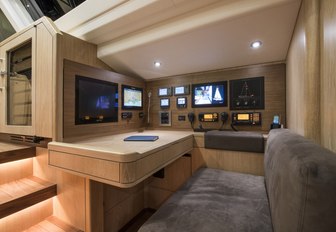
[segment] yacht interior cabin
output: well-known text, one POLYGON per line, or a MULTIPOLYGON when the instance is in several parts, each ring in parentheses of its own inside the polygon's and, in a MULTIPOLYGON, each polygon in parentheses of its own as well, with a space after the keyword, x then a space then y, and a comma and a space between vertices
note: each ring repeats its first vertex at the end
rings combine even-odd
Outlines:
POLYGON ((0 0, 0 232, 37 231, 50 232, 179 231, 268 232, 333 232, 336 228, 336 0, 40 0, 0 0))

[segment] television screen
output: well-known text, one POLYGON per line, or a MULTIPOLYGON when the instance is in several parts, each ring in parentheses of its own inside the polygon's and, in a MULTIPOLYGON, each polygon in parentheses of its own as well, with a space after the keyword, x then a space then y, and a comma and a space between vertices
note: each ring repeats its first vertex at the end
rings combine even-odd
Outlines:
POLYGON ((118 122, 118 84, 114 83, 76 75, 75 80, 75 89, 76 93, 75 98, 75 125, 84 124, 100 123, 111 122, 118 122))
POLYGON ((222 81, 224 82, 209 83, 197 84, 192 85, 192 106, 193 108, 202 107, 220 107, 227 106, 227 81, 222 81))
POLYGON ((122 109, 142 109, 143 107, 143 89, 141 88, 123 85, 122 86, 122 109))

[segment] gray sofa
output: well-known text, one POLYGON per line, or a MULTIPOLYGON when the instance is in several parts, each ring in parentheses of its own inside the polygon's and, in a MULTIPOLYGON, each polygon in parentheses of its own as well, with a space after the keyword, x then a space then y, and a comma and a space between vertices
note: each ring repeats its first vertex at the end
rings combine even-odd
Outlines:
POLYGON ((336 154, 329 151, 300 136, 285 129, 275 129, 270 132, 267 142, 264 159, 265 177, 230 172, 206 168, 198 170, 179 191, 173 194, 153 216, 140 228, 140 232, 159 231, 189 232, 193 231, 254 232, 272 231, 279 232, 329 232, 336 231, 336 154))

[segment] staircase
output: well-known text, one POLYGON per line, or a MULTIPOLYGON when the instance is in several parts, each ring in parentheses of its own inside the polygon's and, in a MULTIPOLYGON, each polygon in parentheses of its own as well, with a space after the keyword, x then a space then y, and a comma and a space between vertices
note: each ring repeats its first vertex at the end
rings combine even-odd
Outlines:
POLYGON ((57 197, 57 188, 56 184, 48 182, 33 175, 33 160, 36 154, 35 147, 31 147, 23 145, 4 142, 0 142, 0 231, 5 232, 24 231, 35 232, 39 231, 48 232, 79 232, 82 231, 64 222, 53 215, 53 203, 54 197, 57 197))

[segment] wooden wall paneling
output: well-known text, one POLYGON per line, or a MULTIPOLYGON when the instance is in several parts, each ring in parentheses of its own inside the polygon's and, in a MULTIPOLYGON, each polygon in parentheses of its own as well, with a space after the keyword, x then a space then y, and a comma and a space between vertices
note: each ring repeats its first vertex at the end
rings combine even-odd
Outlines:
POLYGON ((192 170, 194 171, 205 164, 206 167, 225 170, 256 175, 260 175, 260 176, 264 175, 263 160, 264 158, 262 153, 245 152, 210 149, 200 148, 194 148, 192 152, 192 159, 196 156, 195 160, 199 162, 193 162, 192 170))
POLYGON ((134 187, 123 189, 108 185, 104 184, 104 231, 118 231, 128 222, 139 213, 141 212, 144 207, 144 186, 142 182, 134 187))
POLYGON ((336 70, 336 65, 335 67, 336 59, 335 55, 336 53, 336 40, 334 35, 334 31, 336 26, 336 2, 333 0, 322 0, 321 3, 321 72, 321 136, 322 145, 327 148, 335 152, 336 152, 336 122, 335 118, 336 108, 336 80, 335 76, 336 70))
POLYGON ((184 184, 184 183, 191 175, 191 157, 189 156, 182 156, 182 157, 178 159, 171 164, 164 168, 164 177, 163 179, 154 177, 151 178, 150 182, 150 186, 168 190, 173 192, 175 191, 184 184))
POLYGON ((150 177, 146 182, 146 189, 145 200, 146 208, 150 208, 157 209, 161 206, 163 202, 183 185, 191 175, 191 156, 183 156, 164 168, 164 178, 150 177))
POLYGON ((320 70, 319 41, 319 28, 318 24, 319 20, 319 1, 315 0, 304 0, 302 3, 287 58, 286 85, 286 95, 288 127, 295 132, 311 139, 318 143, 320 142, 320 79, 319 74, 320 70))
MULTIPOLYGON (((85 194, 87 207, 86 210, 86 227, 85 231, 88 232, 104 232, 104 184, 99 182, 94 181, 89 179, 86 179, 86 196, 85 194)), ((115 198, 111 196, 109 196, 113 199, 115 198)))
POLYGON ((88 42, 75 37, 63 32, 62 33, 62 38, 58 44, 58 60, 59 64, 57 65, 63 66, 63 60, 65 59, 69 60, 83 64, 99 68, 112 71, 111 67, 110 67, 101 60, 97 58, 97 45, 88 42))
POLYGON ((192 174, 193 174, 199 169, 203 167, 207 167, 206 160, 205 162, 206 158, 205 155, 198 150, 202 148, 194 148, 192 152, 192 161, 191 166, 192 174))
POLYGON ((306 36, 306 44, 307 48, 306 53, 306 72, 304 93, 306 109, 306 112, 304 112, 305 132, 305 137, 309 138, 320 144, 321 139, 320 110, 320 76, 320 29, 319 25, 320 11, 320 0, 305 0, 301 6, 305 12, 306 36))
MULTIPOLYGON (((265 64, 242 67, 212 71, 201 73, 188 74, 174 77, 167 78, 162 80, 147 81, 147 90, 152 92, 151 107, 151 118, 150 127, 159 127, 159 123, 158 111, 160 111, 160 105, 159 98, 157 94, 159 87, 166 87, 191 84, 229 80, 263 76, 265 77, 265 110, 243 110, 246 111, 253 111, 262 112, 262 126, 239 126, 239 130, 257 130, 268 131, 274 115, 279 115, 281 118, 281 123, 286 124, 286 112, 285 99, 286 95, 285 88, 285 64, 277 63, 279 64, 265 64)), ((228 112, 230 116, 228 122, 224 125, 223 129, 230 129, 231 116, 231 112, 229 109, 229 101, 227 107, 197 108, 191 108, 192 94, 187 96, 188 102, 188 107, 184 109, 176 109, 176 96, 169 97, 171 104, 170 108, 173 120, 170 129, 191 129, 187 116, 188 112, 194 112, 196 115, 194 126, 195 129, 199 126, 198 113, 203 112, 228 112), (177 121, 177 115, 186 115, 186 121, 177 121)), ((218 129, 222 126, 220 121, 216 123, 202 123, 203 128, 209 128, 218 129)), ((228 85, 228 99, 229 97, 229 83, 228 85)), ((160 127, 160 129, 166 129, 168 128, 160 127)))
MULTIPOLYGON (((194 148, 192 154, 192 173, 196 172, 199 168, 203 167, 207 167, 221 169, 238 172, 248 173, 258 175, 264 175, 263 162, 263 153, 245 152, 224 150, 206 149, 204 145, 204 133, 196 132, 194 135, 194 148)), ((264 134, 264 147, 266 147, 267 135, 264 134)))
POLYGON ((44 148, 36 148, 36 157, 32 159, 34 159, 34 167, 33 174, 40 178, 57 184, 58 195, 54 199, 53 209, 54 215, 63 221, 80 229, 84 231, 85 229, 86 207, 86 202, 85 198, 86 186, 85 179, 81 177, 64 172, 48 166, 48 150, 44 148))
POLYGON ((193 143, 194 147, 200 147, 204 148, 205 144, 204 146, 204 133, 202 132, 195 132, 194 135, 194 141, 193 143))
POLYGON ((64 59, 70 60, 99 68, 102 68, 107 70, 111 70, 111 68, 103 62, 97 58, 97 46, 95 45, 79 39, 63 32, 62 34, 58 34, 56 40, 57 40, 56 51, 57 56, 56 63, 56 68, 55 72, 56 76, 56 84, 55 82, 56 90, 55 99, 56 104, 55 115, 55 134, 54 136, 57 141, 63 141, 63 127, 60 125, 63 125, 63 69, 64 71, 63 62, 64 59))
POLYGON ((37 123, 36 126, 36 135, 43 137, 52 138, 53 110, 54 105, 53 92, 53 81, 54 77, 53 74, 53 69, 54 61, 53 57, 55 54, 54 48, 52 45, 55 38, 45 27, 44 24, 38 24, 37 27, 37 40, 38 46, 36 46, 36 55, 37 57, 36 62, 35 83, 36 95, 35 118, 37 123))
POLYGON ((63 134, 64 138, 70 138, 84 136, 88 134, 92 136, 95 134, 110 133, 119 133, 131 129, 135 130, 143 126, 144 119, 139 119, 138 114, 140 112, 145 112, 145 105, 143 111, 135 110, 126 110, 133 112, 133 118, 130 120, 122 120, 121 117, 121 96, 121 84, 131 85, 133 86, 145 88, 144 80, 132 78, 116 73, 106 70, 97 68, 66 60, 64 62, 64 132, 63 134), (95 124, 79 125, 75 125, 75 75, 79 75, 112 82, 119 84, 119 99, 118 122, 95 124))
POLYGON ((291 43, 288 53, 287 58, 286 83, 286 95, 287 127, 299 134, 304 135, 304 122, 302 119, 302 115, 305 111, 304 96, 304 80, 303 80, 305 69, 304 65, 305 47, 304 40, 305 42, 305 35, 303 18, 303 14, 301 10, 300 10, 291 43))

